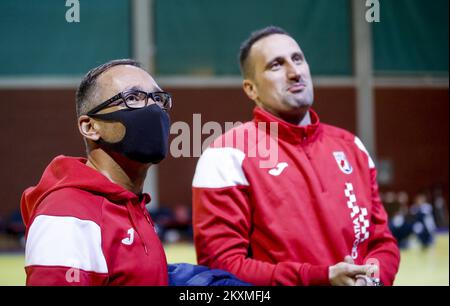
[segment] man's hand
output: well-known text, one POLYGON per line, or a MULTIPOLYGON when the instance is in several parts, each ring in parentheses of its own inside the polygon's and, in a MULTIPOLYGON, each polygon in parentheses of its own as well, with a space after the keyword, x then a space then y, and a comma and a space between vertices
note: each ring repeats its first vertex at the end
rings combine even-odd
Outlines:
MULTIPOLYGON (((370 276, 376 274, 378 271, 378 266, 374 265, 370 265, 368 271, 365 275, 356 275, 355 282, 355 286, 376 286, 376 285, 373 280, 370 276)), ((347 257, 343 260, 346 262, 351 264, 355 264, 354 263, 353 259, 349 256, 345 256, 347 257)))
POLYGON ((372 265, 355 265, 353 260, 350 256, 346 256, 343 262, 337 264, 329 267, 329 278, 331 285, 336 286, 346 286, 365 285, 364 279, 356 278, 359 275, 366 275, 371 269, 372 265))
MULTIPOLYGON (((356 275, 355 280, 355 285, 353 286, 368 286, 369 282, 369 280, 367 276, 365 275, 359 274, 361 275, 356 275)), ((350 264, 354 264, 354 261, 352 257, 350 256, 346 256, 344 260, 345 262, 350 264)))

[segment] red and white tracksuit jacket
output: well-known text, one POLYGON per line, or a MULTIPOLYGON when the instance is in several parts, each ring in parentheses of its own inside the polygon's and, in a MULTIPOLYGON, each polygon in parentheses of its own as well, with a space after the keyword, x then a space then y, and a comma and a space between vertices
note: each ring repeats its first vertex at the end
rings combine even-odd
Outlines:
POLYGON ((387 216, 379 197, 374 164, 360 140, 347 131, 321 123, 316 113, 310 110, 312 123, 304 128, 290 124, 257 107, 254 111, 254 120, 229 131, 217 139, 202 155, 198 162, 193 182, 193 216, 195 245, 199 264, 227 270, 243 280, 258 285, 329 285, 328 267, 342 261, 346 255, 352 255, 356 264, 379 264, 379 277, 385 285, 392 285, 399 266, 399 251, 395 240, 388 229, 387 216))
POLYGON ((58 156, 47 167, 38 186, 27 189, 22 196, 21 207, 23 220, 26 226, 26 249, 25 268, 27 276, 26 285, 168 285, 167 263, 164 251, 145 206, 151 199, 145 193, 141 200, 137 195, 110 181, 100 173, 85 165, 86 159, 58 156))

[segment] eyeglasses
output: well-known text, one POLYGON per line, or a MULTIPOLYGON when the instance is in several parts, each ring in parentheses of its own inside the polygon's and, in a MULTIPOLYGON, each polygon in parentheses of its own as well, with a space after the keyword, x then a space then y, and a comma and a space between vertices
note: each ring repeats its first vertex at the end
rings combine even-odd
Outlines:
POLYGON ((172 98, 170 94, 162 91, 158 92, 147 92, 136 90, 129 90, 120 93, 112 97, 106 101, 97 106, 88 112, 87 115, 92 115, 96 113, 105 108, 115 106, 125 105, 128 109, 137 109, 145 107, 148 105, 148 100, 149 98, 160 107, 164 110, 170 110, 172 107, 172 98))

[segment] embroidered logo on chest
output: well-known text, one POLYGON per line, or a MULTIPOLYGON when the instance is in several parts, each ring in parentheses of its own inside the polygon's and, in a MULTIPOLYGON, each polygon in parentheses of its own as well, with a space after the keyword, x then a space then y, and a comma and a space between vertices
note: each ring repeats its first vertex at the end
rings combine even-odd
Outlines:
POLYGON ((130 245, 133 244, 134 240, 134 230, 135 229, 131 228, 126 232, 128 233, 128 237, 127 237, 123 239, 122 238, 122 243, 126 245, 130 245))
POLYGON ((341 151, 337 151, 339 152, 333 152, 334 157, 341 171, 346 174, 351 174, 353 170, 352 166, 351 166, 346 157, 345 153, 341 151))
POLYGON ((278 176, 282 173, 284 169, 288 167, 288 164, 285 162, 280 162, 282 163, 278 163, 276 167, 268 171, 269 174, 273 176, 278 176))

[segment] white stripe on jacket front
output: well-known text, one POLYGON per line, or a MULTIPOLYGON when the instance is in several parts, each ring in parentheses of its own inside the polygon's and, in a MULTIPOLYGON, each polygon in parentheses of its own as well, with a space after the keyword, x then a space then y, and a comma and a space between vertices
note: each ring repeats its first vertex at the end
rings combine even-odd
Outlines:
POLYGON ((243 185, 248 187, 249 184, 242 169, 242 164, 245 157, 245 153, 237 149, 228 147, 229 148, 207 148, 198 161, 193 181, 193 187, 200 188, 222 188, 243 185))
POLYGON ((101 245, 101 230, 98 224, 89 220, 82 220, 74 217, 60 216, 39 215, 34 220, 29 230, 26 243, 26 247, 25 266, 39 265, 44 266, 59 266, 70 267, 100 273, 107 273, 108 269, 101 245))

